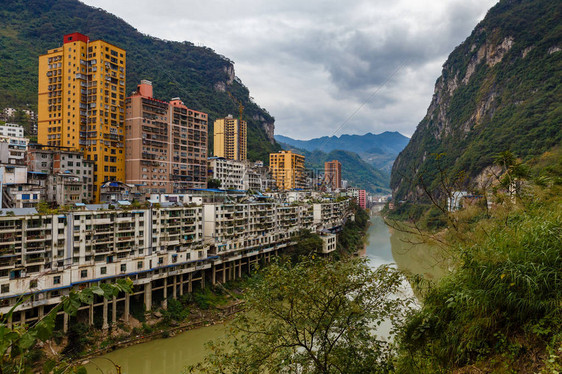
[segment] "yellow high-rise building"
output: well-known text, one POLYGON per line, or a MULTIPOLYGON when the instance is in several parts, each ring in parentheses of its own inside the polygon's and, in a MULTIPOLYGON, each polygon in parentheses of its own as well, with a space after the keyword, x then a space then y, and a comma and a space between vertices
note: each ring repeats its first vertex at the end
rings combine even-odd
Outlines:
POLYGON ((243 161, 247 159, 247 125, 245 121, 237 119, 235 119, 230 115, 225 118, 217 119, 214 123, 214 156, 221 157, 234 160, 243 161))
POLYGON ((271 153, 269 166, 273 179, 275 179, 278 190, 289 190, 297 188, 305 188, 306 186, 304 168, 305 157, 302 155, 294 153, 290 151, 282 151, 277 153, 271 153))
POLYGON ((90 41, 88 37, 79 33, 64 35, 62 47, 49 50, 47 54, 39 56, 38 117, 38 143, 46 145, 66 147, 84 152, 85 158, 94 162, 93 188, 95 201, 99 202, 101 184, 106 181, 125 181, 124 121, 125 123, 126 51, 102 40, 90 41))

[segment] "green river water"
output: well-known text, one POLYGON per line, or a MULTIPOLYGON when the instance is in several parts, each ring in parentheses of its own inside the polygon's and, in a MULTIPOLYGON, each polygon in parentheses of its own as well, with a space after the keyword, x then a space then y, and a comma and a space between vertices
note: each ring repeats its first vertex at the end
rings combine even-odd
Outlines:
MULTIPOLYGON (((199 362, 206 355, 205 342, 216 339, 222 336, 226 327, 222 325, 215 325, 185 332, 171 338, 156 340, 121 349, 93 359, 86 367, 89 373, 116 373, 113 363, 121 366, 123 374, 158 374, 181 373, 185 366, 199 362)), ((416 241, 408 234, 394 230, 390 230, 384 223, 381 217, 374 215, 371 219, 371 225, 368 231, 368 242, 366 246, 364 255, 368 257, 370 265, 375 268, 384 264, 396 264, 399 269, 418 274, 424 274, 425 278, 434 279, 438 278, 445 272, 438 257, 439 249, 423 244, 411 244, 416 241)))

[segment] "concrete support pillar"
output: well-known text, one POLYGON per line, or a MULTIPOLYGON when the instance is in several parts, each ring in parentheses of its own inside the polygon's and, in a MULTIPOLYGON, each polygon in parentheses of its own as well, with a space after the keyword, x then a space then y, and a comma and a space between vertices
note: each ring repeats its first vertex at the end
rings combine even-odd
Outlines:
POLYGON ((192 287, 193 273, 189 273, 188 276, 188 293, 192 293, 192 287))
POLYGON ((108 302, 106 298, 104 296, 103 301, 103 311, 102 315, 103 319, 102 329, 106 331, 109 327, 108 322, 108 302))
POLYGON ((7 325, 9 329, 12 329, 13 327, 12 315, 10 314, 8 318, 7 325))
POLYGON ((116 324, 117 316, 117 300, 115 296, 114 295, 112 302, 112 325, 116 324))
POLYGON ((42 305, 38 307, 38 321, 42 319, 44 316, 44 306, 42 305))
POLYGON ((25 325, 26 319, 26 313, 25 311, 21 311, 20 314, 20 325, 25 325))
POLYGON ((152 283, 150 282, 144 285, 144 302, 146 310, 149 311, 152 309, 152 283))
POLYGON ((241 278, 242 276, 242 259, 239 260, 238 273, 238 277, 241 278))
POLYGON ((88 308, 88 322, 89 326, 93 326, 94 324, 94 303, 92 303, 88 308))
POLYGON ((163 309, 167 309, 168 287, 168 279, 167 277, 165 278, 164 279, 163 298, 162 307, 163 309))
POLYGON ((127 322, 129 321, 130 307, 130 295, 131 294, 127 293, 125 295, 125 303, 124 314, 124 318, 125 322, 127 322))
POLYGON ((211 281, 212 285, 215 285, 216 283, 216 265, 213 264, 212 267, 212 277, 211 281))
POLYGON ((173 279, 174 279, 173 284, 173 298, 176 299, 177 299, 177 275, 175 275, 173 279))
POLYGON ((69 320, 69 315, 67 313, 63 313, 63 332, 66 333, 68 332, 69 320))
POLYGON ((227 265, 228 264, 224 263, 222 265, 222 283, 224 284, 226 281, 226 275, 227 265))
POLYGON ((180 295, 181 297, 184 293, 184 274, 181 274, 180 277, 180 295))
POLYGON ((203 290, 205 287, 205 270, 202 270, 202 274, 201 287, 203 290))

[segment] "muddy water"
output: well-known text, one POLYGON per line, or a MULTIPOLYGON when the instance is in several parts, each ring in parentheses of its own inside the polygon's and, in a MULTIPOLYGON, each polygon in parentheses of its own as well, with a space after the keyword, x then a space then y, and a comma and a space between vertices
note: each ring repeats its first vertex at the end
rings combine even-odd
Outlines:
MULTIPOLYGON (((113 362, 121 366, 123 374, 156 374, 181 373, 185 366, 199 362, 206 354, 205 342, 221 337, 226 329, 225 325, 216 325, 185 332, 171 338, 157 340, 114 351, 103 356, 92 359, 90 364, 86 366, 88 373, 116 373, 113 362)), ((434 280, 444 273, 443 267, 437 264, 439 249, 423 244, 414 245, 415 239, 410 235, 394 230, 390 230, 384 223, 381 217, 374 215, 371 219, 371 225, 368 231, 368 239, 364 254, 369 260, 370 264, 374 268, 384 264, 395 264, 399 269, 422 275, 434 280)), ((405 290, 406 294, 412 291, 405 290)))

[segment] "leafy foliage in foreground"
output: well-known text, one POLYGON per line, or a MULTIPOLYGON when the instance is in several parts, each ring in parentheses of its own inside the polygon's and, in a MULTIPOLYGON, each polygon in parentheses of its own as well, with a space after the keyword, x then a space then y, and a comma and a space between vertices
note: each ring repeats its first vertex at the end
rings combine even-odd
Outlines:
MULTIPOLYGON (((44 317, 31 326, 17 324, 12 327, 8 327, 8 322, 17 307, 24 303, 25 299, 20 300, 7 314, 0 316, 0 373, 31 373, 35 363, 32 350, 38 342, 44 342, 52 338, 57 314, 61 311, 74 316, 82 304, 92 304, 96 295, 110 299, 122 292, 131 293, 133 285, 131 279, 118 279, 115 284, 105 283, 78 291, 71 291, 69 295, 63 298, 62 302, 49 311, 44 317)), ((71 363, 48 361, 43 368, 45 372, 61 373, 68 372, 75 372, 80 373, 84 372, 83 368, 77 368, 71 363)))
POLYGON ((372 334, 372 327, 380 325, 384 319, 391 319, 397 323, 408 300, 387 297, 397 291, 403 278, 396 271, 384 266, 373 272, 362 260, 333 261, 329 259, 316 259, 310 258, 293 265, 287 263, 271 265, 256 275, 255 283, 247 292, 247 312, 239 314, 232 323, 232 330, 227 340, 211 344, 212 353, 201 365, 187 369, 192 372, 227 373, 299 372, 304 373, 381 373, 388 372, 392 353, 391 345, 372 334))
POLYGON ((562 363, 556 351, 562 348, 562 200, 560 196, 560 186, 552 185, 548 189, 531 188, 528 184, 518 203, 513 206, 506 202, 492 212, 492 216, 468 227, 465 237, 455 243, 460 261, 458 267, 425 295, 423 308, 412 315, 405 327, 401 341, 403 352, 401 360, 402 372, 442 372, 484 361, 495 372, 508 372, 513 369, 519 372, 535 372, 545 361, 562 369, 562 363), (550 348, 554 355, 533 363, 532 356, 539 357, 550 348), (502 363, 494 367, 494 360, 502 363))

